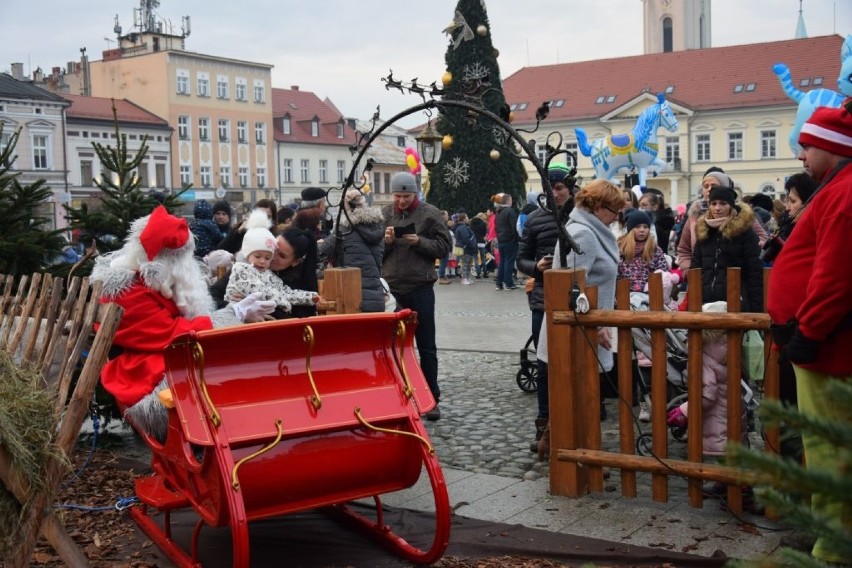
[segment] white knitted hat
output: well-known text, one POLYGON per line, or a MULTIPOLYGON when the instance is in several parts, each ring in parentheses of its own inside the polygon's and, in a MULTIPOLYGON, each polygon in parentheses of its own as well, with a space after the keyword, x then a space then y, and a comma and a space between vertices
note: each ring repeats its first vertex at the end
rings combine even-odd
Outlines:
POLYGON ((274 253, 276 248, 275 239, 274 235, 269 231, 270 221, 264 209, 255 209, 251 213, 246 224, 247 230, 244 236, 240 253, 242 259, 246 259, 250 253, 257 251, 266 251, 274 253))

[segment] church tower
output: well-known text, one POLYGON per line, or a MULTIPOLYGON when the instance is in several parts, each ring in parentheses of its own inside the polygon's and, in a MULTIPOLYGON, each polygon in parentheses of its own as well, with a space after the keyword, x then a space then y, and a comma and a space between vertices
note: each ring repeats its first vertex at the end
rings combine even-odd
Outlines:
POLYGON ((707 48, 711 47, 711 0, 643 0, 644 32, 644 54, 707 48))

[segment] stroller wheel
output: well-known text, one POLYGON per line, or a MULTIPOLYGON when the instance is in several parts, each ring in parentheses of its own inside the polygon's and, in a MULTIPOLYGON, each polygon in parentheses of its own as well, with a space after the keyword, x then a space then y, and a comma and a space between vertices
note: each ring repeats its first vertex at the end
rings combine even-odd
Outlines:
POLYGON ((648 457, 653 455, 652 442, 652 438, 650 434, 642 434, 637 438, 636 445, 637 454, 648 457))
POLYGON ((528 361, 523 361, 516 375, 516 382, 522 391, 530 393, 537 391, 537 368, 535 364, 528 361))
POLYGON ((687 428, 685 427, 671 426, 670 429, 671 434, 674 439, 680 442, 685 442, 687 439, 687 428))

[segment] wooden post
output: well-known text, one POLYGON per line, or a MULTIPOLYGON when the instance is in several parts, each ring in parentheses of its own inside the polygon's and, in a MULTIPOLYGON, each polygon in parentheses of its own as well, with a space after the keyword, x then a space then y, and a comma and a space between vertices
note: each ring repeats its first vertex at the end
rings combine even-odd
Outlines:
POLYGON ((569 311, 569 292, 575 282, 582 290, 585 286, 585 272, 562 269, 554 269, 545 272, 545 323, 547 330, 548 374, 550 435, 550 494, 576 497, 588 492, 588 476, 576 463, 557 461, 558 449, 578 449, 578 435, 576 423, 581 405, 576 383, 582 367, 580 357, 570 357, 572 353, 580 354, 583 340, 581 329, 568 325, 554 325, 552 312, 556 310, 569 311))
MULTIPOLYGON (((727 355, 727 438, 728 442, 742 443, 743 426, 742 419, 741 377, 743 377, 741 352, 743 332, 739 330, 728 330, 727 335, 728 344, 727 355)), ((739 313, 741 309, 741 268, 728 268, 726 273, 727 283, 727 308, 729 313, 739 313)), ((727 492, 728 499, 727 506, 733 512, 738 514, 742 512, 742 492, 739 484, 728 485, 727 492)))
MULTIPOLYGON (((630 328, 618 328, 618 378, 619 392, 622 393, 619 406, 619 442, 621 455, 635 455, 635 437, 632 407, 624 401, 633 402, 625 393, 632 393, 633 383, 632 353, 633 349, 633 342, 630 328)), ((621 279, 616 281, 616 309, 630 312, 630 292, 628 279, 621 279)), ((622 469, 620 473, 622 490, 622 495, 629 497, 637 497, 636 473, 632 470, 622 469)))
POLYGON ((361 285, 361 272, 359 268, 350 267, 348 268, 335 268, 327 269, 324 273, 322 292, 323 299, 334 303, 333 313, 338 314, 360 313, 361 309, 362 294, 361 285))
MULTIPOLYGON (((688 386, 688 415, 687 434, 688 438, 687 447, 688 461, 698 463, 703 462, 703 410, 701 402, 703 385, 702 379, 703 341, 701 329, 691 329, 688 333, 688 358, 687 362, 688 386)), ((702 312, 702 285, 700 269, 690 269, 687 276, 688 282, 687 303, 689 312, 702 312)), ((688 488, 688 499, 691 506, 699 508, 703 506, 703 488, 701 483, 694 483, 690 482, 688 488)))
MULTIPOLYGON (((652 446, 655 456, 661 459, 667 458, 668 440, 668 427, 666 421, 666 403, 657 401, 667 401, 667 370, 666 345, 666 329, 652 329, 651 334, 652 369, 651 374, 652 424, 652 446)), ((654 312, 660 312, 664 311, 662 277, 661 273, 655 273, 650 276, 649 283, 649 311, 654 312)), ((652 477, 652 500, 666 502, 668 497, 668 476, 654 473, 652 477)))
MULTIPOLYGON (((601 391, 601 369, 597 351, 599 343, 597 326, 585 327, 576 328, 580 332, 581 350, 577 352, 581 361, 582 371, 577 375, 578 383, 575 393, 574 414, 575 426, 579 434, 577 442, 579 448, 594 450, 601 450, 601 423, 600 410, 602 398, 601 391)), ((588 466, 580 471, 586 472, 587 487, 580 486, 586 493, 590 490, 597 492, 603 491, 603 479, 601 466, 588 466)), ((590 287, 586 286, 584 291, 588 299, 590 310, 598 309, 598 290, 596 286, 590 287)))

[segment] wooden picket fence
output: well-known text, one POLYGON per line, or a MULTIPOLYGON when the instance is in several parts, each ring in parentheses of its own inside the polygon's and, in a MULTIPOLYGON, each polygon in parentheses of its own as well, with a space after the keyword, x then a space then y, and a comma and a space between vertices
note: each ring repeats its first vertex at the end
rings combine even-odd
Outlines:
MULTIPOLYGON (((703 507, 702 482, 716 481, 728 484, 728 507, 737 513, 743 509, 740 484, 755 479, 754 473, 714 463, 704 463, 702 453, 702 404, 690 404, 687 431, 687 459, 668 458, 669 429, 666 423, 667 385, 666 352, 666 329, 688 329, 688 400, 700 402, 702 390, 702 330, 713 329, 727 331, 728 404, 727 429, 729 441, 739 441, 742 429, 741 370, 742 335, 748 330, 768 331, 770 321, 766 313, 740 313, 740 269, 728 269, 727 313, 702 313, 700 269, 688 272, 688 312, 668 311, 664 308, 661 274, 652 275, 649 285, 650 311, 630 311, 628 280, 618 281, 615 310, 597 310, 597 288, 585 288, 585 272, 561 269, 545 272, 545 305, 548 340, 550 421, 551 425, 550 486, 551 494, 577 497, 592 491, 603 491, 603 467, 620 469, 622 494, 627 497, 637 497, 637 472, 650 472, 652 499, 665 502, 669 499, 668 477, 674 475, 700 481, 689 484, 688 499, 691 506, 703 507), (601 440, 599 368, 596 351, 598 327, 617 327, 619 410, 618 414, 619 452, 602 451, 601 440), (652 456, 637 455, 632 401, 633 383, 631 358, 634 352, 631 328, 649 328, 651 337, 651 441, 652 456), (575 314, 569 307, 569 292, 575 283, 588 297, 592 308, 587 314, 575 314)), ((771 349, 769 334, 765 333, 765 353, 764 398, 777 399, 779 394, 777 353, 771 349)), ((766 452, 779 448, 778 430, 768 430, 766 434, 766 452)), ((768 268, 764 274, 764 284, 768 282, 768 268)))

